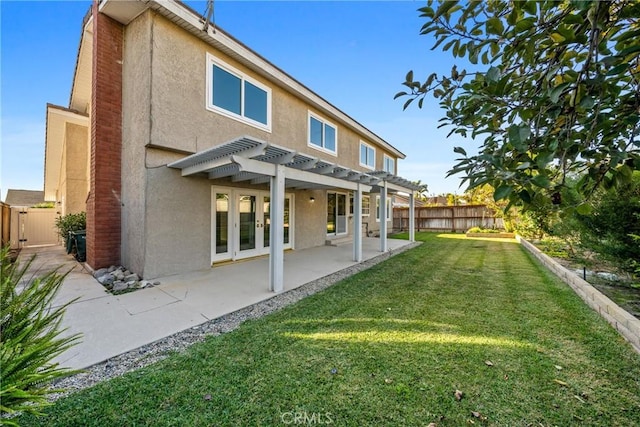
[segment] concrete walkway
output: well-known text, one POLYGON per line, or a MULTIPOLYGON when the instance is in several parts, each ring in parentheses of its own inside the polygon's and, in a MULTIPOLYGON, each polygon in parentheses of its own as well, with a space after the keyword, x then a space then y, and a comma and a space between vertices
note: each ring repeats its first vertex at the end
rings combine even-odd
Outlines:
MULTIPOLYGON (((62 265, 61 272, 72 270, 66 278, 55 300, 58 305, 77 298, 67 309, 63 322, 67 334, 82 333, 82 342, 69 350, 56 359, 61 365, 73 368, 85 368, 115 356, 267 299, 276 295, 268 290, 269 271, 268 256, 219 266, 209 269, 156 279, 162 283, 158 286, 116 296, 109 293, 78 263, 59 246, 23 249, 20 255, 21 263, 34 253, 38 255, 30 272, 42 272, 62 265)), ((284 288, 285 292, 355 264, 352 260, 352 245, 348 243, 336 247, 324 246, 301 250, 285 252, 284 288)), ((379 239, 363 239, 363 259, 367 260, 380 255, 379 239)), ((411 243, 404 240, 388 239, 388 250, 394 250, 411 243)))

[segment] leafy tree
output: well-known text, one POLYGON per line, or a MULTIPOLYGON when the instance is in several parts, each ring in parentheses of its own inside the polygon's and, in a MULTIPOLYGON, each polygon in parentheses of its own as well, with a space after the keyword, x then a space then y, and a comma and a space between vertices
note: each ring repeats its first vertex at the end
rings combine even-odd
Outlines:
POLYGON ((53 299, 65 276, 53 271, 39 277, 25 277, 34 257, 23 266, 11 262, 8 246, 0 251, 0 334, 2 338, 0 345, 0 425, 18 425, 15 419, 6 417, 20 412, 42 415, 41 410, 50 404, 46 399, 47 395, 60 390, 52 390, 49 385, 50 381, 78 372, 60 366, 50 361, 79 341, 79 334, 61 337, 60 323, 66 307, 74 301, 52 308, 53 299))
MULTIPOLYGON (((455 57, 468 60, 474 69, 467 70, 454 66, 449 75, 430 74, 424 81, 416 80, 412 71, 406 74, 405 90, 395 95, 406 98, 405 109, 416 100, 420 109, 427 94, 433 94, 445 112, 440 124, 451 128, 450 134, 482 139, 478 154, 469 154, 459 146, 453 150, 462 156, 448 174, 464 173, 463 181, 471 188, 490 183, 495 189, 494 199, 527 204, 545 198, 558 206, 569 189, 568 176, 581 176, 575 188, 587 198, 599 187, 609 188, 620 182, 628 182, 634 170, 640 170, 640 4, 637 0, 507 1, 500 0, 438 1, 429 0, 427 5, 419 10, 426 20, 420 34, 434 34, 436 41, 433 49, 440 46, 455 57)), ((578 207, 582 213, 588 213, 588 204, 578 207)))

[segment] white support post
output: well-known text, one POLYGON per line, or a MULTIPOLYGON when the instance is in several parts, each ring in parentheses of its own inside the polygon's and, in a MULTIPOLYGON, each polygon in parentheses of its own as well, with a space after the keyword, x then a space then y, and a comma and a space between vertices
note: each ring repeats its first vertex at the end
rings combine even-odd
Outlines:
POLYGON ((283 291, 284 287, 284 222, 285 178, 285 167, 277 164, 275 176, 271 177, 270 188, 270 236, 269 277, 269 290, 277 293, 283 291))
POLYGON ((411 242, 415 242, 415 197, 413 193, 413 191, 411 191, 409 199, 409 241, 411 242))
POLYGON ((384 179, 382 187, 381 185, 380 198, 380 252, 387 252, 387 212, 386 208, 387 198, 387 183, 384 179))
POLYGON ((361 186, 359 183, 356 190, 354 193, 354 204, 353 208, 354 214, 354 226, 353 249, 353 260, 356 262, 362 262, 362 191, 361 186))

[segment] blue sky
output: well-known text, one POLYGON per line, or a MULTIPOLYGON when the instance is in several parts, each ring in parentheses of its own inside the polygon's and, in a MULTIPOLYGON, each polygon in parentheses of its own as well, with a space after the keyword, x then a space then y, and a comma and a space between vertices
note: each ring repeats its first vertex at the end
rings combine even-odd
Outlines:
MULTIPOLYGON (((423 5, 424 1, 233 1, 215 0, 215 23, 235 37, 401 150, 408 157, 399 163, 398 172, 402 177, 427 183, 429 193, 461 192, 458 178, 444 179, 446 172, 455 162, 456 155, 452 150, 455 145, 476 146, 465 141, 446 139, 447 130, 437 129, 437 121, 443 114, 434 100, 425 103, 423 110, 413 106, 403 112, 401 100, 393 100, 393 95, 402 89, 401 83, 407 71, 413 69, 417 76, 426 76, 432 72, 447 73, 453 64, 450 54, 430 50, 434 40, 418 34, 423 21, 416 10, 423 5)), ((0 153, 2 201, 8 188, 43 190, 43 175, 46 102, 68 107, 82 20, 90 5, 91 1, 0 1, 1 149, 0 153)), ((186 1, 196 11, 205 13, 205 1, 186 1)))

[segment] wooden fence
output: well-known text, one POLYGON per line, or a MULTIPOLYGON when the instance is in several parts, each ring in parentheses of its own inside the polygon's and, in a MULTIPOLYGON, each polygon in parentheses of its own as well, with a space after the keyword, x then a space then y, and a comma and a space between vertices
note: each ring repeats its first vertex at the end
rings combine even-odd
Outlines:
MULTIPOLYGON (((484 205, 464 205, 456 206, 415 207, 415 227, 416 231, 440 231, 463 232, 473 227, 493 228, 502 229, 504 226, 502 218, 495 218, 494 212, 484 205)), ((405 231, 409 229, 409 208, 393 208, 393 229, 397 231, 405 231)))
POLYGON ((0 202, 1 215, 0 216, 0 225, 1 243, 2 247, 9 244, 10 242, 11 215, 11 210, 9 205, 4 203, 5 202, 0 202))

